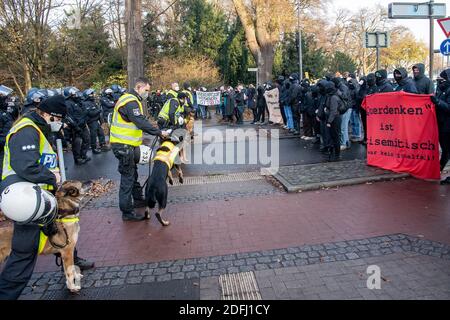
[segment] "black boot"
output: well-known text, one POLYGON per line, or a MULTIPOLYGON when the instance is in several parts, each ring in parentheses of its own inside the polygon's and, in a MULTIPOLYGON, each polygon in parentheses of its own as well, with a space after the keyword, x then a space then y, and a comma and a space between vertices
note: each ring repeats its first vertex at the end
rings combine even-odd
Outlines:
POLYGON ((336 162, 341 160, 340 153, 340 145, 336 146, 338 147, 333 147, 333 149, 331 159, 332 162, 336 162))
POLYGON ((440 181, 440 184, 443 185, 450 185, 450 177, 448 177, 445 179, 440 181))
POLYGON ((94 154, 98 154, 102 153, 102 150, 99 149, 95 147, 96 148, 92 148, 92 153, 94 154))
POLYGON ((122 216, 122 220, 125 221, 141 221, 145 219, 145 216, 141 216, 136 214, 137 213, 131 212, 129 213, 123 213, 122 216))
POLYGON ((94 267, 95 265, 95 263, 91 261, 81 258, 76 255, 74 258, 74 264, 79 267, 82 271, 90 269, 94 267))

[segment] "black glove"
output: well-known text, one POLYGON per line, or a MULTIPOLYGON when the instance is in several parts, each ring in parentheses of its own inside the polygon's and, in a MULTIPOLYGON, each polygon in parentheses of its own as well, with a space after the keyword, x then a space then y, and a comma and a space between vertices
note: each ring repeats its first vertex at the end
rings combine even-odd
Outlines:
POLYGON ((431 98, 431 100, 436 106, 439 105, 439 99, 437 99, 437 97, 433 95, 429 97, 431 98))
POLYGON ((58 229, 56 223, 54 222, 52 222, 48 224, 43 226, 41 229, 44 234, 49 237, 50 237, 58 233, 58 229))

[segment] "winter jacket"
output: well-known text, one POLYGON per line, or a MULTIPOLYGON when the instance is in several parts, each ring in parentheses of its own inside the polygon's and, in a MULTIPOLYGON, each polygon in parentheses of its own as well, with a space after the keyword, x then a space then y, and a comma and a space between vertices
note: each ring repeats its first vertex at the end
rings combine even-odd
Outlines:
POLYGON ((389 80, 387 78, 387 71, 385 70, 379 70, 375 72, 376 79, 377 91, 379 93, 390 92, 394 91, 393 87, 389 80))
POLYGON ((397 81, 398 85, 395 89, 395 91, 405 91, 405 92, 418 94, 418 90, 417 89, 414 81, 409 76, 408 78, 407 72, 405 68, 399 68, 394 71, 394 75, 397 71, 401 73, 401 79, 397 81))
POLYGON ((417 63, 419 64, 414 65, 412 69, 417 68, 419 69, 419 74, 418 76, 414 76, 414 82, 416 87, 419 94, 430 94, 434 93, 434 88, 432 81, 426 76, 425 75, 425 65, 421 63, 417 63))

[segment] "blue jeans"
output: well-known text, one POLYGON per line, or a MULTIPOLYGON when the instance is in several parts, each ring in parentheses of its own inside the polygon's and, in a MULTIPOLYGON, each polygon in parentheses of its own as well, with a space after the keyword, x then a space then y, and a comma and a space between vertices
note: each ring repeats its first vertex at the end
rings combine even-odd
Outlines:
POLYGON ((287 106, 287 104, 284 108, 285 115, 287 120, 287 126, 289 129, 293 129, 294 127, 293 120, 293 116, 291 106, 287 106))
POLYGON ((349 108, 342 116, 341 129, 340 141, 341 145, 349 147, 350 145, 348 130, 348 127, 350 119, 352 112, 353 109, 349 108))
POLYGON ((352 109, 351 119, 352 129, 352 134, 354 138, 359 139, 360 139, 362 134, 361 129, 361 122, 359 110, 355 109, 352 109))

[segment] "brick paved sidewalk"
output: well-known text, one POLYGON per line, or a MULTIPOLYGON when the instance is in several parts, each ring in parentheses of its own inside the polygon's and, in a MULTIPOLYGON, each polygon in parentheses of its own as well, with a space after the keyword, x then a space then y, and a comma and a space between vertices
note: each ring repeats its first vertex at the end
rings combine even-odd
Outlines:
POLYGON ((256 280, 255 286, 263 299, 402 299, 410 298, 425 299, 433 298, 450 299, 450 245, 439 243, 405 235, 398 234, 379 237, 322 244, 226 255, 131 265, 98 268, 85 272, 82 282, 83 290, 79 296, 72 297, 65 288, 65 279, 62 272, 35 273, 30 283, 23 293, 22 299, 196 299, 218 299, 231 290, 221 287, 218 280, 220 275, 254 272, 256 280), (366 272, 368 265, 377 265, 381 270, 382 290, 368 290, 366 283, 368 275, 366 272), (159 288, 164 288, 164 295, 154 291, 159 288), (181 286, 185 294, 178 292, 181 286))

